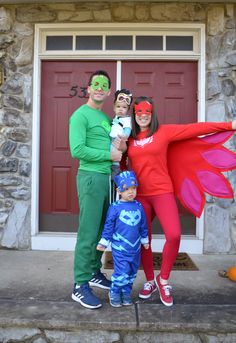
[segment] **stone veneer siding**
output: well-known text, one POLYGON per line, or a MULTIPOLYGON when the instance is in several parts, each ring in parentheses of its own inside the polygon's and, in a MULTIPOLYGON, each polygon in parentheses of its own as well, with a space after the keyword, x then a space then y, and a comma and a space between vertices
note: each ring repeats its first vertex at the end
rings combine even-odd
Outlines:
MULTIPOLYGON (((31 173, 32 108, 33 45, 34 41, 34 23, 66 23, 101 22, 151 23, 185 22, 206 23, 206 121, 229 121, 236 117, 236 18, 236 5, 224 3, 207 4, 193 3, 171 3, 139 2, 132 1, 119 3, 120 2, 96 2, 47 4, 23 5, 1 5, 0 10, 0 65, 4 72, 4 81, 0 89, 0 247, 16 249, 31 249, 30 237, 31 173)), ((235 201, 217 199, 207 196, 207 203, 205 211, 205 226, 204 253, 236 253, 236 208, 235 201)), ((229 179, 236 190, 236 171, 228 174, 229 179)), ((235 138, 228 143, 230 148, 235 150, 235 138)))

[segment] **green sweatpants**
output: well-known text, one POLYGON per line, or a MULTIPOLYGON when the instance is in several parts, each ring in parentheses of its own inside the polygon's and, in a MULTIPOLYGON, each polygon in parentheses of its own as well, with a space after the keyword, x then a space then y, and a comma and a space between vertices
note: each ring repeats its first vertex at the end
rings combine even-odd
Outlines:
POLYGON ((109 203, 109 174, 105 174, 94 172, 83 171, 79 170, 77 176, 77 190, 78 194, 80 211, 79 218, 79 226, 77 236, 74 259, 74 279, 77 284, 82 284, 88 281, 92 278, 92 274, 100 269, 102 264, 101 263, 102 252, 97 250, 96 249, 97 244, 100 239, 104 224, 109 203))

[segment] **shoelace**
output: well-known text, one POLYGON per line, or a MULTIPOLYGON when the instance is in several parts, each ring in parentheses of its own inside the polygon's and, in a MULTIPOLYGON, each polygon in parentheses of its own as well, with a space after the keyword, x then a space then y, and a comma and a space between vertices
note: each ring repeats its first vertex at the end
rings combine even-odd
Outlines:
POLYGON ((173 288, 169 285, 164 285, 163 288, 164 291, 166 296, 170 296, 170 290, 173 288))
POLYGON ((144 284, 144 290, 151 290, 153 287, 153 285, 149 282, 148 282, 144 284))

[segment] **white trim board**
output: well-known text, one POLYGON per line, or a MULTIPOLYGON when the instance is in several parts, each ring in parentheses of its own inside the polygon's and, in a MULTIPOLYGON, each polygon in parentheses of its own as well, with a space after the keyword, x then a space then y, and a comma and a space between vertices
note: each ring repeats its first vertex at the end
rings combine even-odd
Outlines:
MULTIPOLYGON (((76 234, 70 234, 64 233, 60 234, 52 233, 43 233, 32 237, 32 250, 57 251, 74 251, 75 246, 76 242, 76 234)), ((188 237, 184 236, 181 240, 179 252, 184 252, 194 254, 201 254, 203 249, 203 240, 200 240, 192 236, 188 237)), ((165 238, 158 238, 154 236, 152 242, 152 248, 153 252, 162 252, 165 241, 165 238)))

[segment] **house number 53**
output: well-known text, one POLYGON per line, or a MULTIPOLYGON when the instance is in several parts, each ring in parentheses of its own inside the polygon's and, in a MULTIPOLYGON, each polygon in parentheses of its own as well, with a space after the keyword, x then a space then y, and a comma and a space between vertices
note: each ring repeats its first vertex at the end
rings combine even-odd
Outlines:
POLYGON ((69 95, 72 97, 75 97, 76 96, 80 98, 88 98, 87 91, 87 87, 84 87, 76 85, 71 87, 69 95))

